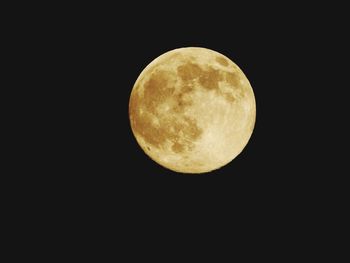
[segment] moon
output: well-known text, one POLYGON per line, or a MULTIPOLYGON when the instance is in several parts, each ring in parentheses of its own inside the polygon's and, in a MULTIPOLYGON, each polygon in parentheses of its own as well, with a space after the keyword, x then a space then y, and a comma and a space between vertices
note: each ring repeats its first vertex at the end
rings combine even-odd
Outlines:
POLYGON ((256 114, 256 104, 253 90, 247 78, 240 68, 227 57, 215 51, 206 48, 196 47, 187 47, 172 50, 161 55, 155 59, 141 72, 132 89, 129 102, 129 114, 131 129, 140 147, 150 158, 160 165, 176 172, 192 174, 198 174, 212 171, 230 163, 236 156, 240 154, 248 142, 254 129, 256 114))

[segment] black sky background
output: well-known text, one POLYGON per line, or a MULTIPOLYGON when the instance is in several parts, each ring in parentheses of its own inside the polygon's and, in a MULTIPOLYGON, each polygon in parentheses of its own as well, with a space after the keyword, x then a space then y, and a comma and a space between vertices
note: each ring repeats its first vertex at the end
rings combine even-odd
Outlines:
POLYGON ((13 240, 29 248, 27 253, 17 246, 11 256, 49 253, 54 258, 76 252, 76 258, 96 254, 97 262, 107 256, 119 262, 147 260, 149 255, 162 258, 163 263, 180 256, 183 261, 204 256, 208 261, 220 262, 220 256, 235 259, 241 248, 249 250, 244 257, 278 258, 278 252, 289 259, 308 252, 310 259, 327 251, 321 247, 342 239, 334 236, 340 232, 346 240, 340 221, 346 219, 346 190, 347 167, 343 168, 337 163, 347 164, 346 126, 348 121, 347 82, 341 80, 348 75, 347 59, 348 45, 344 38, 348 35, 347 9, 332 3, 305 3, 233 1, 141 2, 136 3, 116 1, 109 4, 97 1, 80 3, 14 3, 13 14, 4 9, 11 17, 3 23, 10 35, 3 38, 14 50, 4 48, 3 53, 10 56, 12 62, 5 65, 6 70, 16 69, 13 76, 3 72, 11 81, 9 88, 16 95, 12 106, 4 109, 6 115, 12 111, 19 113, 9 126, 14 132, 14 139, 3 136, 3 141, 11 143, 12 152, 4 152, 7 157, 17 156, 12 163, 2 160, 11 169, 2 173, 15 184, 2 183, 4 202, 10 209, 2 214, 16 226, 4 223, 4 229, 9 230, 12 240, 6 240, 6 244, 13 246, 13 240), (241 68, 251 83, 255 95, 257 110, 255 127, 251 138, 241 154, 223 168, 201 175, 185 175, 168 170, 151 160, 138 145, 131 131, 128 112, 129 97, 135 81, 144 68, 155 58, 167 51, 188 46, 206 47, 224 54, 241 68))
MULTIPOLYGON (((325 75, 323 64, 330 58, 329 48, 319 44, 331 34, 335 34, 324 15, 323 7, 298 5, 256 3, 252 6, 240 7, 217 3, 189 6, 171 2, 158 5, 127 7, 117 4, 108 6, 84 5, 66 8, 54 16, 50 11, 46 14, 54 22, 47 25, 45 43, 49 46, 46 60, 57 61, 55 70, 49 69, 48 77, 55 85, 55 95, 47 103, 57 103, 57 117, 63 125, 55 125, 57 155, 46 170, 48 174, 57 173, 57 177, 45 179, 47 192, 60 188, 57 203, 65 202, 70 208, 72 213, 92 211, 94 215, 101 214, 110 225, 113 220, 122 220, 124 224, 140 231, 168 221, 175 228, 176 222, 193 226, 197 222, 219 226, 234 219, 250 222, 253 228, 263 228, 263 219, 274 223, 273 217, 283 223, 285 218, 297 218, 300 213, 304 215, 323 205, 327 197, 319 192, 327 193, 331 189, 323 188, 329 178, 319 174, 332 170, 325 160, 324 150, 332 143, 325 139, 327 128, 322 120, 334 117, 321 106, 328 97, 327 88, 330 81, 326 76, 320 82, 320 76, 325 75), (218 51, 233 60, 247 76, 254 90, 257 107, 257 116, 254 131, 248 144, 241 154, 221 169, 202 175, 185 175, 173 172, 157 164, 146 156, 138 145, 130 128, 128 112, 129 97, 134 83, 141 72, 152 60, 167 51, 188 46, 204 47, 218 51)), ((296 226, 290 226, 291 231, 296 230, 296 226)), ((216 231, 207 226, 206 231, 216 231)), ((202 231, 197 224, 198 233, 202 231)))

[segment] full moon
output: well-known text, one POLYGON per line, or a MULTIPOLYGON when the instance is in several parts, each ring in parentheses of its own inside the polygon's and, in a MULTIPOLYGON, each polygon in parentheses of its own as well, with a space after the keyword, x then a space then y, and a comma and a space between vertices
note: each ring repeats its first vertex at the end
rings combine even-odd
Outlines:
POLYGON ((247 78, 240 68, 227 57, 215 51, 209 49, 196 47, 189 47, 171 50, 154 59, 141 73, 134 84, 129 101, 129 115, 132 132, 141 148, 149 157, 162 166, 177 172, 193 174, 205 173, 219 168, 229 163, 244 149, 250 138, 255 124, 256 112, 256 106, 253 90, 247 78))

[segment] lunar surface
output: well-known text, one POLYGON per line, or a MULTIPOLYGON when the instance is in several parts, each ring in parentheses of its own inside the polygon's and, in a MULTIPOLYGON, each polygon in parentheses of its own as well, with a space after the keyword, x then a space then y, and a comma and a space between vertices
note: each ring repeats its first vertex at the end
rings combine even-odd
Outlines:
POLYGON ((139 145, 148 156, 162 166, 177 172, 197 174, 211 171, 219 168, 231 162, 243 149, 249 141, 255 124, 256 108, 253 90, 247 78, 239 67, 228 58, 218 52, 204 48, 190 47, 176 49, 163 54, 151 62, 141 73, 137 79, 132 90, 129 103, 129 114, 132 131, 139 145))

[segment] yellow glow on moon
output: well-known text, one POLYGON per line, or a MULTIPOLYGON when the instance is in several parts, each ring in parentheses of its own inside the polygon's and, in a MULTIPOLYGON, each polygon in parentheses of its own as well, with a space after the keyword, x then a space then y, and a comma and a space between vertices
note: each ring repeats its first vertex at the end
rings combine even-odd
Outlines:
POLYGON ((132 90, 129 103, 129 114, 132 131, 139 145, 148 156, 160 165, 177 172, 188 173, 203 173, 217 169, 229 163, 241 152, 248 142, 254 128, 256 113, 256 108, 253 90, 247 78, 238 66, 225 56, 215 51, 204 48, 191 47, 176 49, 165 53, 154 60, 144 69, 136 81, 132 90))

